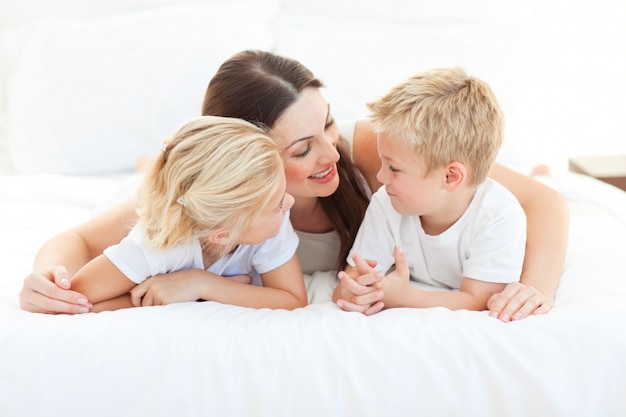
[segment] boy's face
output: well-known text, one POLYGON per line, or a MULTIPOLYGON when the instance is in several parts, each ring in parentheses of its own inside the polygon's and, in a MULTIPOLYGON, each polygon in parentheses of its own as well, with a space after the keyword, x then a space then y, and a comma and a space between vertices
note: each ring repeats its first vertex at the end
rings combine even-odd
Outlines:
POLYGON ((445 173, 443 168, 438 168, 425 177, 426 169, 423 162, 412 154, 402 142, 381 132, 378 136, 378 152, 383 164, 377 175, 377 179, 383 184, 395 210, 403 215, 420 216, 428 215, 436 211, 444 198, 445 173))

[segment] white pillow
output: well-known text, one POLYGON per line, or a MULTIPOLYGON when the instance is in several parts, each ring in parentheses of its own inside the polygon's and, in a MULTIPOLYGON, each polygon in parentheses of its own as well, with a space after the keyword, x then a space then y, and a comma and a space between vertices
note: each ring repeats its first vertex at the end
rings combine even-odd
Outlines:
POLYGON ((271 22, 278 8, 278 0, 243 0, 224 4, 198 4, 164 7, 149 11, 96 20, 47 19, 24 25, 10 31, 6 36, 10 70, 7 88, 7 129, 8 151, 14 170, 19 173, 95 174, 131 170, 138 156, 156 153, 161 142, 187 120, 200 114, 202 101, 207 84, 221 63, 237 51, 248 48, 271 49, 273 45, 271 22))

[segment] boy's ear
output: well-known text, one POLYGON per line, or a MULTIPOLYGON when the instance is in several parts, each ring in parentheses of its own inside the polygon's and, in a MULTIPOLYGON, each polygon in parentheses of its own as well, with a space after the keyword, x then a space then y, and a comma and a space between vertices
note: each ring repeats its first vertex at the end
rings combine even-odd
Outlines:
POLYGON ((464 164, 459 162, 454 161, 447 164, 445 168, 446 178, 445 186, 448 191, 454 191, 459 187, 466 181, 467 177, 467 170, 464 164))
POLYGON ((228 231, 224 230, 218 230, 218 231, 211 233, 208 237, 208 239, 211 243, 219 245, 226 245, 230 243, 230 234, 228 231))

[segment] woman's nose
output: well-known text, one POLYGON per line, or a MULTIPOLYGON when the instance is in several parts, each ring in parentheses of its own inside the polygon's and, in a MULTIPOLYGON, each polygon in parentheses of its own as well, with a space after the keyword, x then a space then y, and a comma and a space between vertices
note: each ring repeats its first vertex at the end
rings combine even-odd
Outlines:
POLYGON ((323 143, 323 149, 322 156, 329 162, 333 163, 338 161, 340 157, 338 150, 337 152, 338 135, 325 135, 323 143))

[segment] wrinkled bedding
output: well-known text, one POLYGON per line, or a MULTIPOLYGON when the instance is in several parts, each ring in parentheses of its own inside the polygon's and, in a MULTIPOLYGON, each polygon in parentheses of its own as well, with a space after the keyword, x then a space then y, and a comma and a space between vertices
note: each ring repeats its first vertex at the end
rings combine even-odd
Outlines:
POLYGON ((121 176, 98 177, 46 175, 0 177, 0 251, 3 273, 0 282, 0 415, 33 417, 57 415, 126 416, 234 415, 239 416, 392 416, 438 415, 445 416, 626 416, 626 333, 623 326, 626 316, 626 193, 588 177, 573 174, 548 180, 566 196, 570 209, 570 233, 567 260, 552 313, 506 324, 488 317, 486 312, 450 311, 444 308, 388 310, 371 317, 340 311, 331 301, 335 273, 322 272, 306 277, 310 306, 291 312, 249 309, 208 302, 132 309, 76 316, 31 314, 18 309, 18 292, 40 244, 55 233, 86 219, 123 197, 132 178, 121 176))

